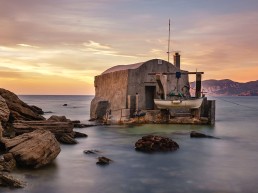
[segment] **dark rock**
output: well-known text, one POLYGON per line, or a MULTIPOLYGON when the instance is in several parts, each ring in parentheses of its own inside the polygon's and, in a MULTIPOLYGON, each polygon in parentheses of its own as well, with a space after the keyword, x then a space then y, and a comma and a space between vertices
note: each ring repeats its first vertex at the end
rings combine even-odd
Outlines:
POLYGON ((44 120, 46 119, 42 116, 38 114, 37 110, 34 108, 25 103, 18 98, 18 96, 11 92, 7 90, 0 88, 0 96, 2 96, 4 98, 7 105, 12 115, 14 120, 28 120, 26 121, 33 120, 44 120))
POLYGON ((101 152, 97 150, 96 150, 84 150, 83 152, 86 154, 96 154, 101 152))
POLYGON ((0 186, 8 187, 13 188, 21 188, 25 187, 25 183, 22 181, 13 177, 14 176, 9 175, 5 173, 0 173, 0 186))
POLYGON ((86 134, 74 131, 74 138, 84 138, 89 136, 86 134))
POLYGON ((65 116, 61 116, 53 115, 49 118, 48 119, 47 121, 64 122, 71 122, 71 120, 66 118, 65 116))
POLYGON ((60 146, 58 142, 54 136, 50 131, 42 130, 37 130, 32 132, 23 134, 19 136, 15 137, 11 139, 3 139, 2 142, 4 145, 7 151, 9 151, 13 155, 15 160, 17 164, 28 167, 37 168, 48 164, 52 162, 57 156, 60 152, 61 151, 60 146))
POLYGON ((44 111, 40 108, 36 106, 32 105, 31 108, 40 115, 43 115, 44 113, 44 111))
POLYGON ((74 123, 74 127, 77 128, 85 128, 89 127, 98 126, 95 124, 86 124, 74 123))
POLYGON ((112 160, 103 156, 102 157, 98 157, 98 162, 97 160, 96 164, 101 165, 108 165, 112 160))
POLYGON ((190 136, 192 138, 210 138, 219 139, 219 138, 212 136, 211 136, 201 133, 195 131, 191 131, 190 136))
POLYGON ((16 162, 12 154, 11 153, 7 153, 5 154, 4 154, 2 159, 0 159, 0 171, 2 171, 11 172, 16 166, 16 162))
POLYGON ((74 138, 74 134, 70 133, 65 133, 67 134, 64 134, 60 136, 57 137, 57 139, 60 143, 67 144, 77 144, 78 143, 74 138))
POLYGON ((99 120, 103 120, 104 116, 105 116, 109 106, 110 106, 109 102, 105 99, 99 97, 95 97, 91 102, 91 107, 90 118, 92 119, 99 120))
POLYGON ((148 136, 144 136, 135 143, 135 149, 139 151, 148 152, 161 152, 174 151, 178 149, 179 147, 179 146, 176 142, 171 139, 165 137, 149 135, 148 136))
POLYGON ((63 106, 69 106, 67 104, 63 104, 63 106))
POLYGON ((81 121, 79 120, 73 120, 72 123, 77 124, 81 123, 81 121))
POLYGON ((58 140, 58 137, 68 133, 73 133, 73 125, 72 123, 68 121, 62 122, 51 120, 52 121, 46 120, 48 121, 15 121, 13 124, 13 128, 16 134, 18 135, 34 131, 38 129, 41 129, 51 131, 57 138, 58 140))
POLYGON ((44 114, 50 114, 54 112, 51 111, 44 111, 44 114))

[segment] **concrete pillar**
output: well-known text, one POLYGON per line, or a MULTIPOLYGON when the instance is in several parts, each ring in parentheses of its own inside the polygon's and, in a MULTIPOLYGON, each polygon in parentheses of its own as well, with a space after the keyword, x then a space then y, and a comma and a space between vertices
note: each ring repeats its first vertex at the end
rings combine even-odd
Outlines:
POLYGON ((174 64, 179 70, 180 68, 180 54, 177 52, 175 52, 174 57, 174 64))
POLYGON ((139 96, 137 92, 136 94, 136 108, 135 108, 137 112, 139 109, 139 96))
POLYGON ((167 89, 167 75, 157 74, 156 75, 156 80, 160 89, 162 93, 161 94, 161 99, 165 99, 166 101, 167 89))
POLYGON ((197 73, 196 76, 196 93, 195 94, 196 98, 200 98, 201 96, 201 83, 202 75, 199 73, 197 73))
POLYGON ((127 107, 125 108, 130 109, 131 105, 131 95, 128 95, 127 100, 127 107))
POLYGON ((209 112, 209 116, 208 117, 209 123, 210 125, 214 125, 215 123, 215 100, 208 100, 209 112))

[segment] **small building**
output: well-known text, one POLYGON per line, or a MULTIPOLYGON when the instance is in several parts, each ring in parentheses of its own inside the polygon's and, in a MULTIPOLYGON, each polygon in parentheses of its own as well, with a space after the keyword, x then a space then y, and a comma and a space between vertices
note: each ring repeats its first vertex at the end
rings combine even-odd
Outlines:
POLYGON ((185 95, 190 97, 189 88, 189 81, 187 71, 180 70, 180 56, 177 52, 174 56, 174 61, 175 65, 166 61, 159 59, 153 59, 145 62, 127 65, 120 65, 109 68, 100 75, 96 76, 94 81, 95 91, 95 96, 91 103, 90 115, 91 119, 109 119, 114 122, 119 121, 129 120, 138 109, 145 112, 160 112, 154 104, 154 98, 160 98, 162 94, 165 96, 171 92, 179 91, 185 95), (161 73, 165 72, 169 74, 165 78, 165 83, 163 80, 164 89, 159 85, 156 79, 155 73, 161 73), (175 73, 181 71, 181 78, 177 79, 175 73))

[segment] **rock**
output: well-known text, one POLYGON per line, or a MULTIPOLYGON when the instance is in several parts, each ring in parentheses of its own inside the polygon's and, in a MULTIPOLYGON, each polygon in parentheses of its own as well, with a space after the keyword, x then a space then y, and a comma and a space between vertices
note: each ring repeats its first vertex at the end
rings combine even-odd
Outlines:
POLYGON ((23 134, 19 136, 15 137, 11 139, 3 139, 2 142, 3 142, 6 149, 8 151, 13 155, 18 165, 30 167, 34 168, 38 168, 48 164, 52 162, 57 156, 60 152, 61 151, 60 146, 53 134, 49 131, 43 130, 37 130, 32 132, 23 134))
POLYGON ((6 122, 8 121, 9 117, 10 111, 8 107, 4 98, 0 96, 0 124, 1 122, 1 121, 6 122))
POLYGON ((78 143, 74 138, 74 134, 70 133, 66 133, 68 134, 64 134, 62 135, 57 137, 57 139, 60 143, 67 144, 77 144, 78 143))
POLYGON ((77 124, 81 123, 81 121, 79 120, 72 120, 72 123, 77 124))
POLYGON ((0 186, 3 186, 13 188, 21 188, 25 187, 25 183, 22 181, 13 177, 14 176, 9 175, 5 173, 0 173, 0 186))
POLYGON ((62 116, 52 115, 47 121, 62 122, 71 122, 71 123, 73 122, 69 119, 68 119, 64 116, 62 116))
POLYGON ((40 115, 43 115, 44 113, 44 111, 40 108, 36 106, 32 105, 31 108, 40 115))
POLYGON ((15 133, 19 135, 25 133, 31 132, 38 129, 41 129, 50 131, 57 136, 73 132, 73 126, 72 122, 67 121, 63 122, 51 120, 52 121, 46 120, 48 121, 15 121, 13 124, 13 126, 15 133))
POLYGON ((31 132, 35 130, 40 129, 51 131, 55 136, 58 141, 65 144, 77 144, 77 141, 73 138, 82 137, 87 137, 87 135, 82 133, 76 132, 73 131, 73 123, 68 119, 64 116, 58 116, 52 115, 48 120, 44 121, 15 121, 13 125, 13 126, 15 133, 19 135, 25 133, 31 132))
POLYGON ((96 164, 101 165, 108 165, 112 160, 103 156, 102 157, 98 157, 98 162, 97 160, 96 164))
POLYGON ((44 114, 50 114, 54 112, 51 111, 44 111, 44 114))
POLYGON ((91 107, 90 118, 95 120, 103 120, 104 115, 105 116, 109 106, 110 106, 109 102, 105 99, 99 97, 95 97, 91 102, 91 107))
POLYGON ((2 88, 0 88, 0 96, 5 99, 6 105, 7 103, 8 108, 12 114, 14 120, 28 120, 26 121, 33 120, 44 120, 46 119, 42 116, 38 114, 37 110, 34 108, 25 103, 18 98, 18 96, 11 92, 2 88))
POLYGON ((63 106, 69 106, 67 104, 63 104, 63 106))
POLYGON ((210 138, 219 139, 219 138, 211 136, 201 133, 195 131, 191 131, 190 136, 192 138, 210 138))
POLYGON ((84 138, 89 136, 86 134, 74 131, 74 138, 84 138))
POLYGON ((174 151, 178 149, 179 147, 179 146, 176 142, 171 139, 165 137, 149 135, 147 136, 145 136, 138 140, 135 144, 135 149, 139 151, 148 152, 155 152, 162 151, 160 152, 174 151))
POLYGON ((0 142, 1 142, 3 135, 3 129, 1 124, 1 120, 0 123, 0 142))
POLYGON ((86 154, 96 154, 101 152, 97 150, 96 150, 84 150, 83 152, 86 154))
POLYGON ((2 171, 11 172, 16 166, 16 162, 12 154, 11 153, 7 153, 5 154, 4 154, 2 159, 0 159, 0 167, 1 165, 0 171, 2 171))
POLYGON ((78 123, 74 123, 74 127, 77 128, 85 128, 89 127, 98 126, 95 124, 84 124, 78 123))

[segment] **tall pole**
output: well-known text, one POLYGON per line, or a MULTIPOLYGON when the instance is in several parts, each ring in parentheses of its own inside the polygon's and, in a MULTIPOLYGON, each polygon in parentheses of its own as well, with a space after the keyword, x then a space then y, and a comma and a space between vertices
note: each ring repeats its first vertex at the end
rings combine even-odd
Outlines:
POLYGON ((168 42, 168 53, 167 51, 168 57, 168 63, 170 60, 170 18, 169 21, 169 29, 168 42))

